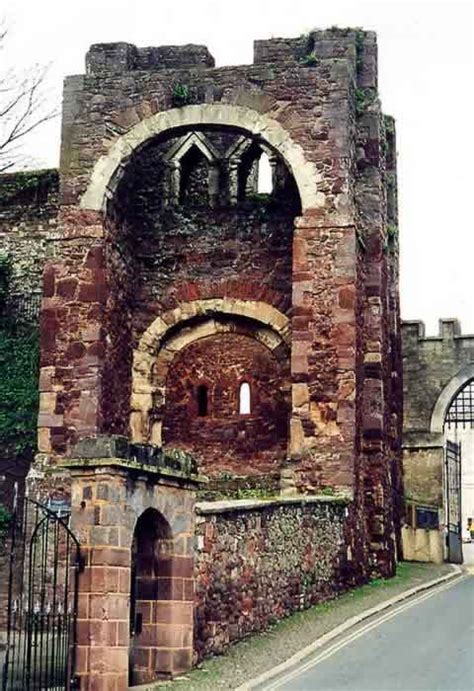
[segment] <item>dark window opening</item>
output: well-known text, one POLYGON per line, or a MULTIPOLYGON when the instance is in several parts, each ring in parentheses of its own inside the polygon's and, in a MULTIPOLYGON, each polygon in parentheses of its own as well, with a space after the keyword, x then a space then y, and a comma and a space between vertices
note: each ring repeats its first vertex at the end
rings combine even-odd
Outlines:
POLYGON ((208 389, 206 385, 199 385, 197 388, 197 398, 198 416, 208 416, 208 389))
POLYGON ((190 150, 185 154, 181 160, 181 166, 180 185, 179 200, 181 204, 188 204, 194 206, 207 206, 209 202, 209 164, 202 152, 195 146, 192 146, 190 150))
POLYGON ((417 506, 415 510, 415 522, 417 528, 432 529, 439 529, 439 521, 438 512, 436 509, 425 507, 421 507, 417 506))

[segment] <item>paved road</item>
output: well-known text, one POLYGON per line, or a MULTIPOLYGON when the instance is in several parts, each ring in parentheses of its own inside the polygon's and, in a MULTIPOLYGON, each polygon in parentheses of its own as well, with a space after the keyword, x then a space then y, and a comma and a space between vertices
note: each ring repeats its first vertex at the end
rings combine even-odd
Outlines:
POLYGON ((372 621, 364 623, 303 662, 298 667, 260 687, 266 691, 276 689, 286 691, 474 691, 474 576, 466 576, 444 588, 424 594, 416 604, 403 604, 372 621))

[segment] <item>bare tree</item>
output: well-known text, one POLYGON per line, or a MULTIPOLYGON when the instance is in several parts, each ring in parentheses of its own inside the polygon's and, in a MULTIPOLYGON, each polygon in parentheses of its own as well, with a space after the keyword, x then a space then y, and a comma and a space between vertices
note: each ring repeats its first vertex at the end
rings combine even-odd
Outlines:
MULTIPOLYGON (((24 153, 24 144, 29 134, 44 123, 58 116, 58 110, 55 106, 51 106, 46 80, 48 68, 43 66, 34 65, 28 69, 20 71, 13 69, 8 69, 0 73, 0 173, 4 172, 13 167, 25 167, 28 161, 24 153)), ((0 53, 4 50, 8 33, 4 23, 0 23, 0 53)))

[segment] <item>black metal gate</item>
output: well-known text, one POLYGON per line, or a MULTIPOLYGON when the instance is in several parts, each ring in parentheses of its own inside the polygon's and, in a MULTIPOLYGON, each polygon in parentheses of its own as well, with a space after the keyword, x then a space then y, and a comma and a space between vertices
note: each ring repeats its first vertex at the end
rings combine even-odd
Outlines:
POLYGON ((463 564, 462 543, 462 526, 461 503, 461 444, 447 440, 445 454, 445 480, 446 502, 447 543, 448 555, 448 561, 453 563, 463 564))
POLYGON ((77 613, 77 577, 81 562, 79 544, 68 526, 69 514, 63 510, 45 506, 27 498, 15 502, 7 546, 10 553, 10 563, 8 589, 7 645, 2 678, 2 691, 17 691, 70 690, 76 688, 74 673, 75 651, 75 633, 77 613))

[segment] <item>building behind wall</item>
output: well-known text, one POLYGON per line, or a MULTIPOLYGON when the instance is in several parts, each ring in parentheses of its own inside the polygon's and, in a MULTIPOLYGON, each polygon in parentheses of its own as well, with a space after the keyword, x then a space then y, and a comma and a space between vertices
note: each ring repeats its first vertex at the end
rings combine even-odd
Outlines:
MULTIPOLYGON (((98 438, 97 450, 110 438, 110 448, 131 448, 140 455, 153 446, 191 452, 201 473, 211 478, 208 498, 273 495, 272 504, 198 506, 196 569, 199 654, 213 651, 212 625, 226 641, 265 625, 271 619, 375 574, 393 575, 400 513, 401 369, 399 318, 395 134, 393 118, 383 116, 377 94, 377 49, 374 33, 357 30, 316 31, 299 38, 256 41, 253 65, 216 69, 211 54, 202 46, 140 48, 124 43, 94 45, 87 54, 85 75, 70 77, 65 82, 57 230, 48 237, 43 282, 38 452, 31 487, 45 498, 52 490, 68 492, 68 472, 56 472, 64 460, 77 457, 85 439, 98 438), (215 552, 233 561, 221 548, 242 518, 239 511, 247 512, 248 535, 265 535, 262 555, 285 539, 277 525, 306 525, 314 544, 297 539, 297 563, 280 567, 282 598, 271 613, 239 596, 236 613, 213 605, 215 552), (310 571, 325 562, 326 570, 313 580, 303 577, 303 562, 310 571), (264 163, 271 177, 271 192, 258 186, 264 163), (331 544, 321 526, 330 526, 330 511, 337 534, 331 544), (347 508, 327 509, 328 496, 347 508), (232 615, 238 624, 225 628, 232 615)), ((24 238, 14 221, 4 223, 5 234, 20 244, 24 238)), ((250 548, 238 557, 242 574, 253 563, 250 548)), ((264 592, 256 575, 255 592, 264 592)))
POLYGON ((402 326, 403 343, 404 400, 403 449, 403 466, 408 525, 404 528, 405 556, 419 560, 440 561, 447 556, 445 546, 446 512, 445 449, 447 440, 461 443, 461 497, 463 538, 469 537, 468 522, 474 508, 473 480, 474 464, 473 444, 474 406, 472 393, 474 378, 474 337, 462 333, 460 323, 455 319, 442 319, 439 324, 439 336, 426 336, 424 324, 418 321, 404 322, 402 326))

